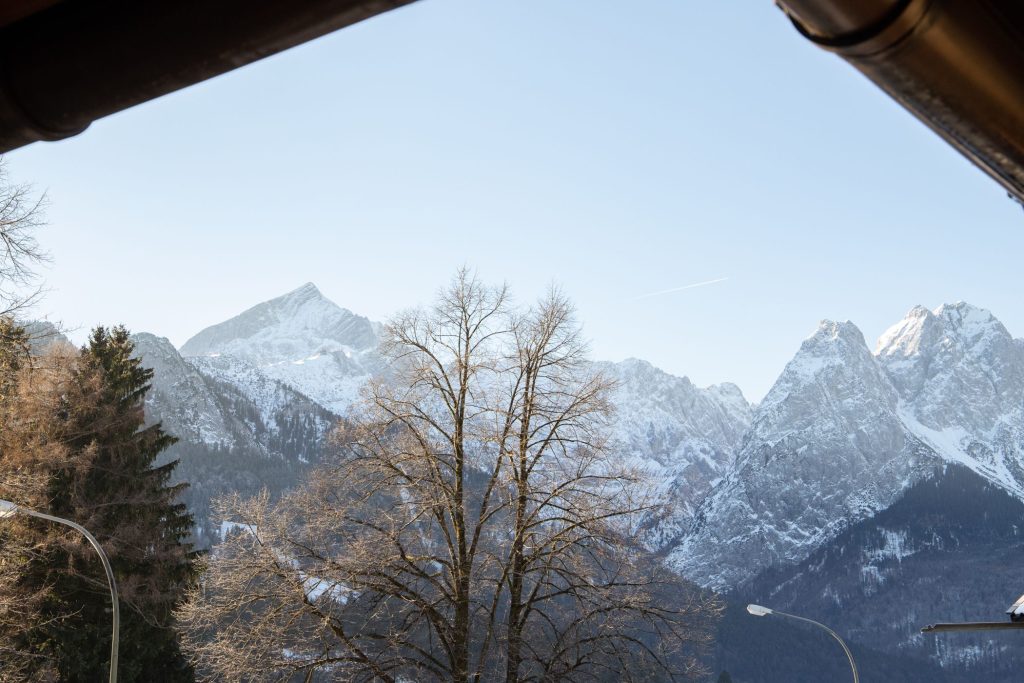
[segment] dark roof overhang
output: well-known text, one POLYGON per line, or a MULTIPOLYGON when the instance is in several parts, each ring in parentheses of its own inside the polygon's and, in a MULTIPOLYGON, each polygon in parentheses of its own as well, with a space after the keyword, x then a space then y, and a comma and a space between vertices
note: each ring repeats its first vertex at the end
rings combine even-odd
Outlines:
POLYGON ((0 153, 40 140, 59 140, 79 133, 97 119, 226 72, 397 7, 413 0, 15 0, 0 4, 0 153))
MULTIPOLYGON (((77 134, 95 120, 244 65, 402 5, 410 0, 14 0, 0 5, 0 154, 38 140, 57 140, 77 134)), ((1017 0, 779 0, 803 36, 844 58, 1019 199, 1024 201, 1024 3, 1017 0)))

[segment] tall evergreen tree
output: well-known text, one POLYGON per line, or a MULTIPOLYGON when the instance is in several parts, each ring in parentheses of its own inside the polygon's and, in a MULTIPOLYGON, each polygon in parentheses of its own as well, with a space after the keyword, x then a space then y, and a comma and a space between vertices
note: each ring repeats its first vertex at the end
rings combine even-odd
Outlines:
MULTIPOLYGON (((63 409, 62 439, 71 454, 68 467, 52 472, 49 495, 52 513, 78 520, 98 538, 109 555, 121 594, 120 678, 124 681, 172 682, 193 680, 193 672, 179 649, 171 613, 185 591, 198 577, 196 554, 187 540, 193 525, 192 517, 178 499, 185 485, 170 483, 177 460, 159 464, 158 457, 177 440, 158 425, 144 426, 144 403, 153 373, 133 357, 134 346, 125 327, 94 329, 75 366, 63 409)), ((54 650, 61 681, 100 681, 106 673, 110 638, 109 595, 99 560, 80 544, 67 555, 60 546, 50 558, 52 621, 39 628, 43 645, 54 650)))

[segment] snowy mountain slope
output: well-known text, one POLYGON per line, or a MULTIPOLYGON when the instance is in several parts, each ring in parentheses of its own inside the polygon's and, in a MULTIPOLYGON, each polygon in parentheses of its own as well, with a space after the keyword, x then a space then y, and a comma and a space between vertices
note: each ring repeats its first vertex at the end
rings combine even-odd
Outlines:
POLYGON ((154 373, 152 388, 146 399, 147 422, 163 422, 164 429, 180 439, 212 445, 234 446, 240 438, 229 425, 230 419, 222 413, 219 403, 211 388, 200 373, 190 364, 184 360, 168 340, 148 333, 137 333, 131 338, 135 344, 136 356, 140 358, 144 366, 152 369, 154 373))
POLYGON ((379 332, 379 325, 338 306, 324 297, 313 284, 309 283, 289 293, 258 305, 229 320, 205 329, 187 341, 180 349, 184 357, 224 357, 245 362, 268 378, 287 384, 334 413, 342 414, 355 399, 359 387, 373 373, 379 370, 380 362, 376 349, 379 332))
POLYGON ((597 363, 598 367, 618 383, 612 402, 616 407, 613 419, 613 447, 651 475, 653 480, 662 483, 662 494, 669 503, 664 516, 651 524, 651 537, 646 540, 652 547, 660 547, 675 538, 687 524, 697 504, 730 467, 743 435, 751 421, 752 409, 737 386, 728 383, 699 389, 688 378, 673 376, 642 360, 631 359, 618 363, 597 363))
POLYGON ((806 341, 757 410, 733 469, 702 504, 682 542, 669 553, 669 564, 696 582, 718 588, 737 586, 770 566, 796 563, 845 528, 884 509, 939 462, 962 464, 1018 498, 1024 498, 1024 356, 1021 344, 988 312, 962 303, 943 306, 933 312, 917 307, 883 335, 872 354, 853 323, 823 322, 816 333, 806 341))
POLYGON ((669 565, 701 584, 718 589, 736 585, 774 564, 798 561, 850 523, 869 516, 893 503, 904 485, 933 461, 934 455, 906 430, 898 416, 899 395, 865 344, 862 334, 852 323, 822 322, 815 334, 808 338, 760 405, 731 472, 702 504, 684 541, 667 555, 669 565))
MULTIPOLYGON (((182 354, 205 375, 230 383, 259 405, 280 403, 268 393, 283 383, 340 415, 357 399, 359 388, 371 377, 384 370, 376 348, 380 326, 342 308, 325 298, 313 284, 308 285, 259 305, 227 321, 203 330, 181 347, 182 354)), ((673 377, 642 361, 631 360, 616 364, 599 364, 621 383, 615 401, 619 408, 615 424, 616 435, 623 450, 676 489, 682 512, 688 515, 695 503, 722 474, 750 420, 750 406, 735 385, 720 385, 700 390, 684 378, 673 377)))
MULTIPOLYGON (((232 408, 227 412, 257 413, 260 423, 271 429, 277 414, 289 409, 298 415, 311 409, 303 403, 313 401, 319 409, 342 415, 354 402, 363 383, 385 370, 376 349, 381 326, 342 308, 325 298, 313 284, 308 285, 256 306, 227 321, 201 331, 180 348, 184 361, 163 349, 154 358, 168 357, 159 367, 154 411, 172 423, 179 417, 170 406, 180 403, 182 415, 174 425, 177 431, 195 433, 191 438, 223 443, 217 421, 227 417, 211 411, 202 383, 217 396, 230 392, 236 405, 241 396, 251 407, 232 408)), ((655 476, 669 505, 664 516, 652 524, 647 542, 658 547, 681 534, 698 502, 729 467, 751 417, 751 407, 737 387, 727 384, 700 389, 687 379, 669 375, 642 361, 599 364, 620 384, 614 399, 618 408, 613 425, 615 441, 621 452, 655 476)), ((239 429, 226 428, 237 443, 239 429)), ((266 428, 253 425, 252 431, 261 432, 266 428)))
POLYGON ((133 334, 137 354, 144 366, 155 370, 152 388, 146 400, 147 421, 163 423, 165 430, 187 443, 230 449, 249 449, 271 456, 310 459, 312 453, 288 452, 276 445, 282 438, 282 432, 298 419, 306 423, 305 429, 317 440, 322 439, 338 419, 312 400, 283 384, 266 377, 241 361, 228 362, 219 358, 184 359, 168 340, 146 333, 133 334))
POLYGON ((901 415, 907 428, 949 461, 959 462, 996 482, 1019 497, 1024 497, 1024 348, 989 311, 961 303, 941 306, 933 312, 921 307, 914 308, 903 320, 883 334, 875 353, 901 396, 901 415))
POLYGON ((227 368, 215 358, 183 359, 166 339, 143 333, 132 336, 143 365, 154 369, 153 385, 146 402, 147 422, 162 422, 165 430, 180 440, 162 457, 179 460, 174 480, 189 483, 183 498, 196 518, 196 541, 203 547, 214 538, 215 525, 210 516, 210 502, 217 496, 232 493, 251 495, 265 488, 276 494, 295 484, 310 464, 319 460, 324 449, 326 435, 338 419, 317 403, 285 385, 252 370, 245 372, 244 361, 236 361, 227 368))
POLYGON ((186 362, 210 382, 215 382, 232 389, 248 399, 258 409, 261 420, 268 425, 274 425, 280 415, 284 413, 322 413, 326 410, 318 403, 284 383, 270 377, 260 369, 247 361, 229 356, 220 355, 216 356, 201 356, 189 358, 186 362))

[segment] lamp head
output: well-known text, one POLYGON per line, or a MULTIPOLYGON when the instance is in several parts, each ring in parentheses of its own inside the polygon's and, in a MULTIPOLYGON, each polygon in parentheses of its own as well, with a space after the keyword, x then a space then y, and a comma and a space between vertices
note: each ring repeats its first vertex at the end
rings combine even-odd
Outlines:
POLYGON ((774 612, 772 609, 762 606, 754 604, 748 604, 746 609, 751 615, 760 617, 770 615, 774 612))
POLYGON ((12 516, 18 512, 19 507, 15 504, 5 500, 0 500, 0 518, 6 518, 12 516))

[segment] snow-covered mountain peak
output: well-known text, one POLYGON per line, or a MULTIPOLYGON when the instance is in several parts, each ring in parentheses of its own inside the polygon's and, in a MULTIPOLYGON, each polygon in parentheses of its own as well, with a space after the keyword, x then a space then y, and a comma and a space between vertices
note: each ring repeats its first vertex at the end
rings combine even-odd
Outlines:
POLYGON ((988 310, 961 302, 941 305, 926 316, 915 310, 880 339, 877 357, 900 395, 900 413, 908 428, 946 460, 962 463, 1010 491, 1024 491, 1024 348, 988 310))
POLYGON ((943 303, 933 311, 935 315, 960 324, 973 324, 988 325, 997 320, 995 316, 987 309, 982 308, 961 300, 954 303, 943 303))
POLYGON ((875 353, 905 400, 917 404, 923 397, 928 404, 944 403, 941 399, 959 393, 962 401, 976 395, 981 401, 993 399, 992 393, 1001 394, 1008 384, 1016 386, 1024 370, 1021 346, 995 316, 987 310, 963 302, 945 304, 930 312, 919 306, 914 308, 898 323, 885 332, 879 340, 875 353))
POLYGON ((804 371, 814 373, 822 363, 841 362, 849 355, 860 355, 866 351, 866 343, 863 335, 859 328, 850 321, 841 322, 822 320, 815 331, 803 341, 799 350, 787 369, 794 371, 804 371))
POLYGON ((794 561, 831 536, 850 519, 863 519, 890 504, 901 488, 899 484, 920 466, 915 442, 906 435, 898 416, 898 396, 875 357, 871 354, 859 329, 850 322, 825 321, 805 340, 756 411, 732 470, 696 511, 689 535, 669 555, 669 564, 700 584, 718 588, 736 585, 772 563, 794 561))
POLYGON ((645 360, 636 358, 628 358, 618 363, 599 363, 606 371, 610 371, 616 378, 619 383, 634 383, 638 385, 643 385, 653 381, 657 383, 664 378, 670 378, 675 385, 691 389, 696 389, 689 377, 671 375, 645 360))
POLYGON ((207 328, 188 340, 180 349, 184 356, 199 356, 215 354, 230 354, 259 364, 300 361, 318 353, 346 352, 359 352, 376 347, 378 326, 367 319, 337 305, 322 295, 315 285, 308 283, 297 289, 253 307, 224 322, 207 328))
POLYGON ((816 331, 804 340, 805 345, 810 341, 812 346, 822 343, 839 341, 856 344, 863 342, 864 338, 862 333, 856 325, 850 321, 841 322, 824 319, 819 322, 816 331))
POLYGON ((717 398, 725 404, 741 411, 746 415, 748 423, 752 410, 752 405, 746 398, 739 386, 730 382, 725 382, 707 386, 706 391, 717 398))
POLYGON ((1010 339, 1010 334, 999 320, 989 310, 973 306, 965 302, 959 302, 955 304, 944 304, 934 311, 936 317, 943 320, 948 330, 953 333, 967 345, 977 345, 981 343, 987 343, 994 339, 1010 339))
POLYGON ((380 362, 377 352, 380 325, 339 306, 325 297, 311 282, 288 293, 257 305, 224 322, 204 329, 185 343, 181 349, 182 355, 189 357, 225 357, 224 365, 237 361, 236 375, 247 373, 250 366, 272 379, 284 383, 311 398, 330 411, 342 414, 354 399, 359 387, 380 362))
POLYGON ((936 323, 935 314, 924 306, 916 305, 901 320, 886 330, 880 337, 876 345, 875 354, 879 356, 896 357, 905 357, 918 353, 923 339, 936 323))
POLYGON ((858 378, 870 377, 874 380, 868 384, 872 394, 884 393, 884 380, 867 346, 863 335, 857 326, 850 322, 837 322, 823 319, 814 333, 803 341, 799 350, 788 364, 759 407, 759 414, 767 415, 785 403, 794 392, 802 391, 809 386, 817 386, 819 391, 834 393, 851 384, 856 391, 866 386, 858 378))
POLYGON ((874 354, 869 351, 859 331, 853 324, 824 321, 802 345, 759 407, 731 471, 696 512, 690 533, 668 558, 684 575, 710 586, 734 586, 770 564, 795 561, 847 525, 888 507, 908 486, 943 461, 962 464, 1016 496, 1024 498, 1024 348, 990 312, 961 302, 929 310, 918 305, 883 335, 874 354))
POLYGON ((955 348, 962 351, 975 347, 984 347, 995 341, 1005 341, 1011 338, 1009 333, 999 320, 988 310, 963 302, 944 304, 931 311, 919 305, 910 310, 904 318, 883 333, 877 343, 875 354, 891 362, 920 354, 930 355, 936 353, 940 347, 955 348))
POLYGON ((268 302, 273 304, 280 312, 285 313, 292 311, 296 311, 311 302, 322 301, 328 301, 313 282, 308 282, 297 288, 268 302))
POLYGON ((139 355, 153 352, 170 354, 176 351, 170 341, 165 337, 158 336, 147 332, 137 332, 132 335, 132 340, 139 355))

